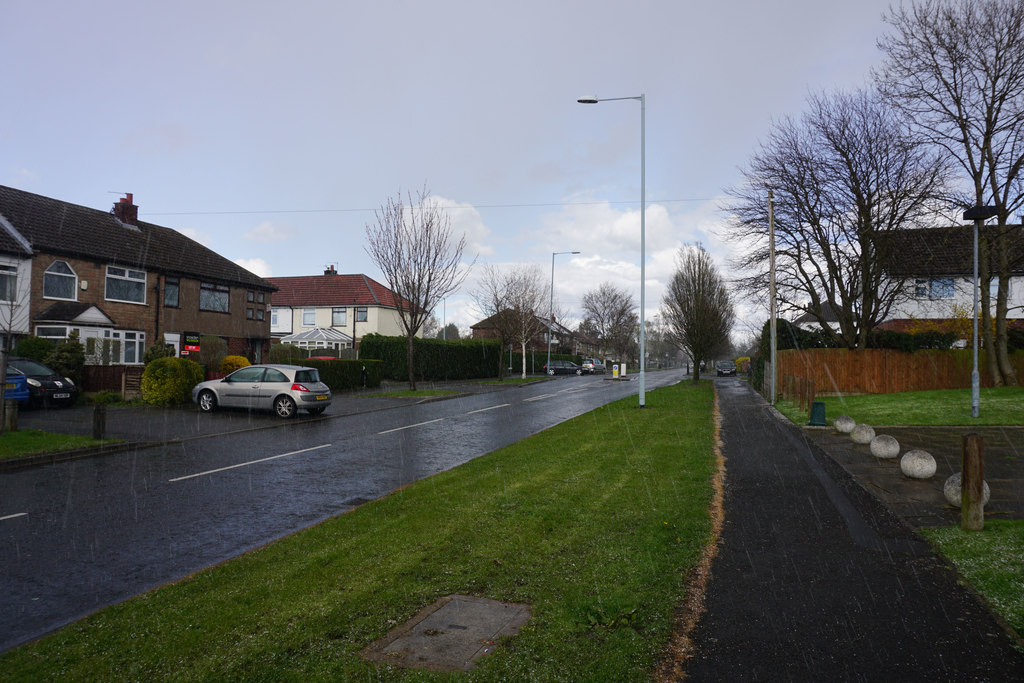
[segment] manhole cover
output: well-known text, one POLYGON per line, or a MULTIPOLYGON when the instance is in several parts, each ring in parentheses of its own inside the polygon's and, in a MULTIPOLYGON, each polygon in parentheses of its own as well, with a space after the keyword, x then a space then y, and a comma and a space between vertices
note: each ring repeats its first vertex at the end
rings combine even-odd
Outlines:
POLYGON ((409 621, 395 628, 386 636, 363 650, 362 655, 369 659, 409 668, 415 667, 442 671, 469 670, 479 658, 493 651, 501 637, 516 635, 530 617, 529 606, 520 604, 508 603, 470 596, 454 595, 445 597, 422 610, 409 621))

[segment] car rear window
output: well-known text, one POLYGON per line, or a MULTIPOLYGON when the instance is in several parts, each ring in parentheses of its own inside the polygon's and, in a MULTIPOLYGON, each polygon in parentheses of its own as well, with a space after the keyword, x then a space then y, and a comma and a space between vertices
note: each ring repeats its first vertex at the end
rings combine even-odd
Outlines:
POLYGON ((295 381, 300 382, 316 383, 320 382, 317 369, 306 369, 304 370, 300 370, 296 372, 295 381))

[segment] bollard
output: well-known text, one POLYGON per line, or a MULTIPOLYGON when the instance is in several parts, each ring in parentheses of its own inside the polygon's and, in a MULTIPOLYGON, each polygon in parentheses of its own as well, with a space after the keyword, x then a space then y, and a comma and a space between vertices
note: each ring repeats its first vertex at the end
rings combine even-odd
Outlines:
POLYGON ((98 404, 94 407, 93 420, 93 438, 96 440, 103 440, 105 436, 106 410, 106 404, 98 404))
POLYGON ((7 399, 5 402, 4 427, 6 431, 11 432, 18 431, 18 415, 19 405, 17 401, 12 399, 7 399))
POLYGON ((963 530, 983 530, 984 526, 984 445, 982 436, 975 433, 964 434, 963 441, 962 462, 961 509, 961 526, 963 530))
POLYGON ((827 426, 825 411, 825 403, 822 401, 813 401, 812 404, 808 426, 827 426))

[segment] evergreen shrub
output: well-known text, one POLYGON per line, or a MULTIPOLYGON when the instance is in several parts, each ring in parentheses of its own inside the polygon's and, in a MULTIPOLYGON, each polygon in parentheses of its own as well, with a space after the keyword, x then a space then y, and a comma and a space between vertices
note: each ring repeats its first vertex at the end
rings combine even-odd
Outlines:
POLYGON ((227 355, 222 360, 220 366, 220 372, 222 373, 229 374, 238 369, 251 365, 248 359, 243 356, 237 355, 227 355))
POLYGON ((154 405, 172 405, 191 401, 191 392, 193 387, 204 379, 204 372, 202 366, 195 362, 184 358, 172 357, 157 358, 147 365, 144 371, 141 384, 143 402, 154 405))

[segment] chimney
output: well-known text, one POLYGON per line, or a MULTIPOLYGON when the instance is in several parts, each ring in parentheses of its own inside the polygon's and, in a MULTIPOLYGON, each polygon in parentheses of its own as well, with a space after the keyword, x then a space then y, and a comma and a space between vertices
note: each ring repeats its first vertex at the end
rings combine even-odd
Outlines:
POLYGON ((323 274, 326 276, 331 275, 335 275, 338 273, 335 269, 334 265, 328 265, 325 269, 323 274))
POLYGON ((126 224, 133 225, 137 225, 138 221, 138 207, 133 204, 133 193, 126 193, 126 197, 120 198, 113 208, 112 212, 118 220, 126 224))

